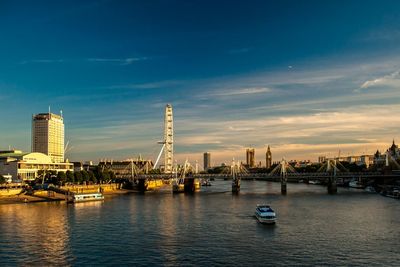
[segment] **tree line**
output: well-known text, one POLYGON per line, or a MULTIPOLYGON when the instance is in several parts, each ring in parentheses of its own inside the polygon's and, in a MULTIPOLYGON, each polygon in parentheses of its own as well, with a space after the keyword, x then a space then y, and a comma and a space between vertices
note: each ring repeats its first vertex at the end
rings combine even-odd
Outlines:
POLYGON ((49 171, 38 171, 38 177, 35 182, 38 183, 51 183, 57 185, 64 185, 68 183, 73 184, 95 184, 115 182, 116 178, 114 172, 107 170, 103 171, 97 168, 97 169, 85 171, 87 170, 76 171, 74 172, 70 171, 62 172, 58 172, 53 170, 49 171))

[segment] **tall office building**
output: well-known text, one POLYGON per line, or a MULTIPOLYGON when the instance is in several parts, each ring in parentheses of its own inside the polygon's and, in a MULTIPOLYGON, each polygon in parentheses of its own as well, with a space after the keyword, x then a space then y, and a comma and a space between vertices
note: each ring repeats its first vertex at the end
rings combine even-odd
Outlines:
POLYGON ((253 148, 250 148, 246 149, 246 163, 249 168, 254 168, 255 166, 255 149, 253 148))
POLYGON ((32 152, 40 152, 46 154, 51 158, 53 162, 57 163, 64 162, 64 126, 63 119, 62 115, 58 115, 48 112, 50 113, 43 113, 37 114, 32 117, 32 152))
POLYGON ((266 153, 266 167, 267 169, 271 168, 272 164, 272 154, 270 150, 270 149, 269 145, 266 153))
POLYGON ((204 170, 207 171, 211 166, 211 154, 209 152, 205 152, 204 155, 203 162, 204 170))

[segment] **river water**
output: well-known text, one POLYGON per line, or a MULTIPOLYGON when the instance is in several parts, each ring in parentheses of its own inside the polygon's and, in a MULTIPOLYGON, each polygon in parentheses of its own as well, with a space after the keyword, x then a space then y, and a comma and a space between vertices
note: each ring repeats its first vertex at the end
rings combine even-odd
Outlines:
POLYGON ((231 195, 229 181, 213 181, 212 187, 203 187, 201 192, 190 195, 181 194, 173 195, 167 188, 156 192, 110 196, 103 202, 93 202, 74 204, 58 203, 54 202, 4 205, 0 205, 0 266, 69 266, 96 265, 173 266, 291 266, 295 265, 318 266, 324 265, 343 266, 400 266, 400 201, 353 189, 339 188, 338 195, 328 195, 324 186, 288 183, 288 195, 280 196, 280 183, 243 180, 240 195, 231 195), (253 215, 257 203, 268 203, 277 211, 278 220, 276 226, 260 225, 253 215))

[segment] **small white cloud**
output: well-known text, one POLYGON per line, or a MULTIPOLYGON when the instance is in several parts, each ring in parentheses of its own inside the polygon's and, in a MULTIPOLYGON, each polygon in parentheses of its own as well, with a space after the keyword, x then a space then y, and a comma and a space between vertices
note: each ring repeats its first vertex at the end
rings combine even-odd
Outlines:
POLYGON ((272 89, 264 87, 254 87, 252 88, 246 88, 234 90, 227 90, 222 92, 218 92, 212 95, 215 96, 229 96, 246 95, 259 94, 272 92, 272 89))
POLYGON ((237 127, 229 126, 229 130, 232 131, 252 131, 255 129, 252 127, 237 127))
MULTIPOLYGON (((167 80, 163 81, 160 81, 144 83, 121 84, 112 85, 104 87, 106 89, 151 89, 168 88, 166 89, 174 88, 182 86, 185 82, 184 80, 167 80)), ((162 104, 165 105, 165 104, 166 103, 162 104)))
POLYGON ((145 57, 140 57, 138 58, 128 58, 124 59, 124 63, 123 61, 122 65, 128 65, 133 63, 134 62, 139 61, 143 61, 148 59, 145 57))
POLYGON ((20 62, 20 64, 25 65, 23 64, 36 63, 61 63, 65 61, 62 59, 36 59, 34 60, 25 60, 20 62))
POLYGON ((183 137, 179 138, 179 144, 182 145, 197 145, 216 144, 221 144, 222 142, 222 141, 218 139, 221 137, 211 135, 209 136, 202 136, 190 135, 192 136, 183 137))
POLYGON ((133 62, 146 60, 149 58, 145 57, 136 57, 134 58, 88 58, 87 61, 94 62, 114 62, 119 63, 122 65, 129 65, 133 63, 133 62))
POLYGON ((363 83, 360 88, 360 89, 364 89, 378 85, 389 85, 393 84, 393 81, 398 80, 398 77, 400 73, 400 71, 396 71, 390 74, 372 80, 368 80, 363 83))

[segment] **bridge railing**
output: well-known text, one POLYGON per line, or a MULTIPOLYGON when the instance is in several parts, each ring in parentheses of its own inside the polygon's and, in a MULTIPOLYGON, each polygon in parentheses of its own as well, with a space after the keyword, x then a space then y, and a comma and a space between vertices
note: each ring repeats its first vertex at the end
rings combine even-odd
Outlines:
MULTIPOLYGON (((379 172, 338 172, 335 177, 342 178, 352 178, 375 177, 396 177, 400 174, 385 175, 379 172)), ((287 176, 288 178, 297 179, 324 179, 333 175, 329 172, 316 172, 314 173, 288 173, 287 176)), ((244 174, 237 174, 237 176, 243 179, 277 179, 281 176, 279 174, 273 175, 266 173, 246 173, 244 174)), ((132 178, 136 180, 141 179, 169 179, 174 178, 174 175, 168 174, 150 174, 144 175, 145 174, 132 178)), ((208 179, 212 178, 227 179, 231 179, 231 174, 197 174, 186 178, 203 178, 208 179)), ((131 175, 126 177, 118 177, 124 179, 132 180, 131 175)))

